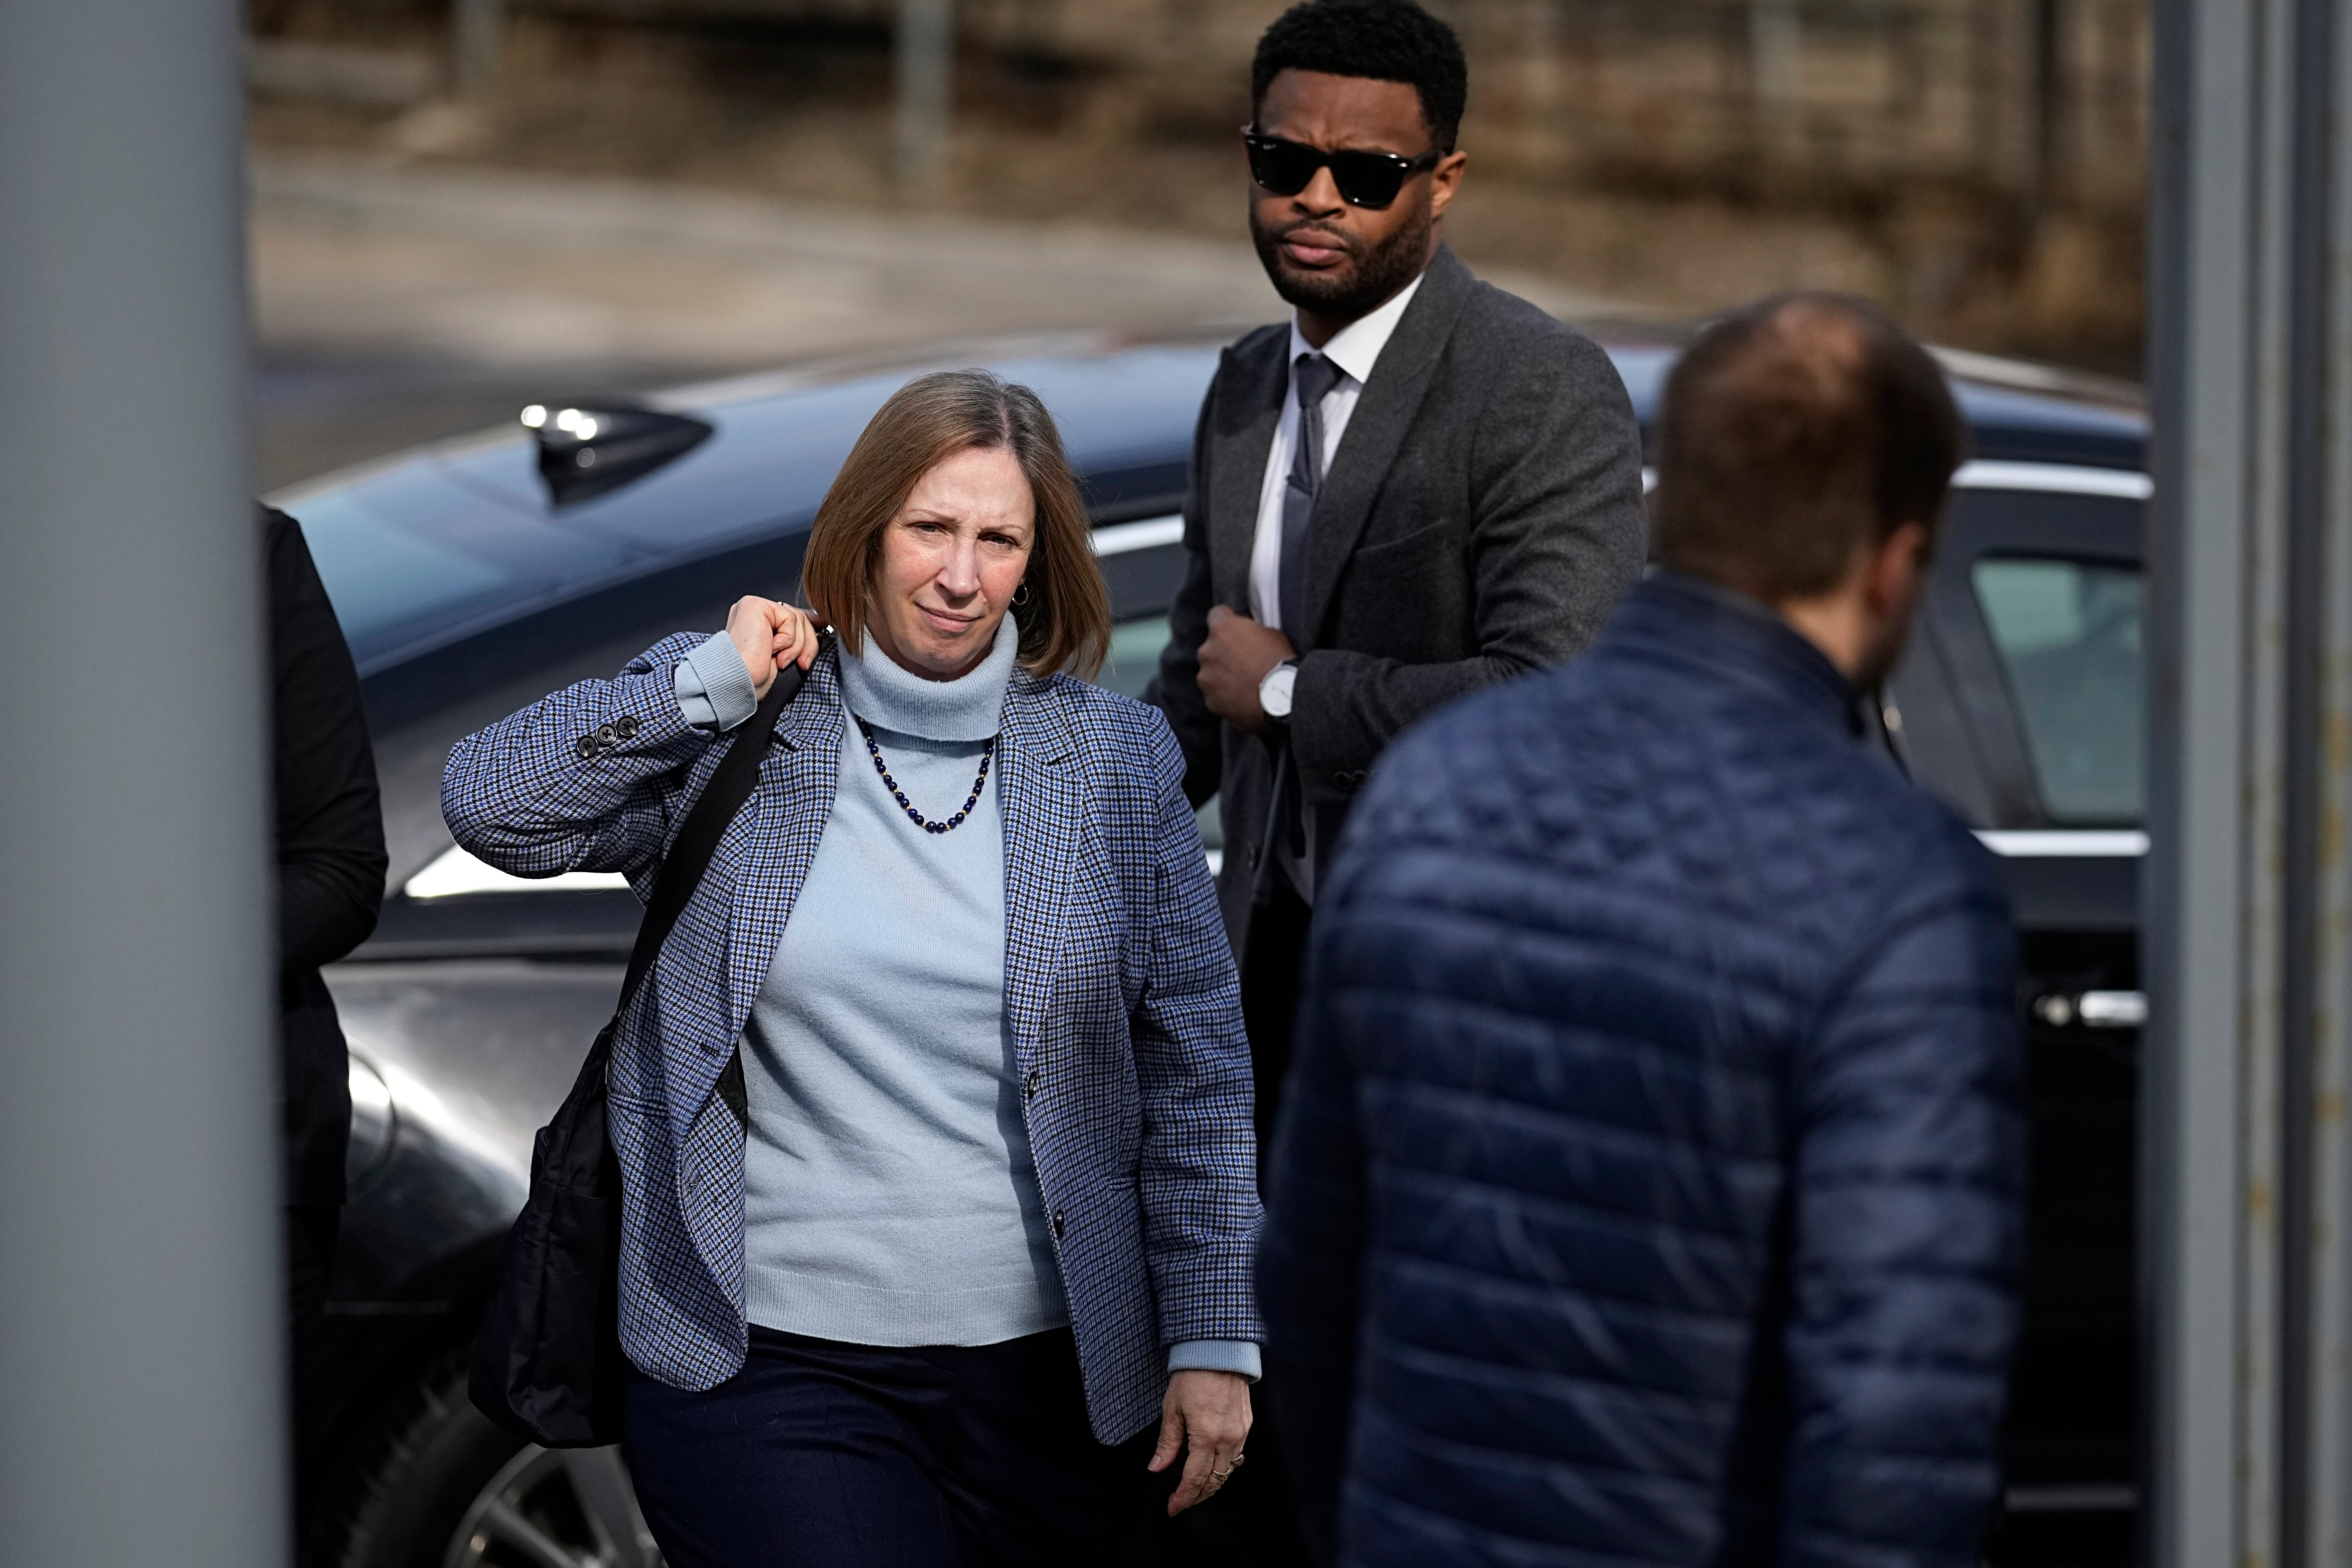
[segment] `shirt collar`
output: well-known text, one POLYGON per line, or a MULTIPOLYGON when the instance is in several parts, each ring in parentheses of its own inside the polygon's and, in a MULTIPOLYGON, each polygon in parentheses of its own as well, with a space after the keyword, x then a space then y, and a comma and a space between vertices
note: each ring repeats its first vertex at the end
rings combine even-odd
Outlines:
POLYGON ((1290 328, 1290 363, 1295 364, 1299 355, 1320 352, 1339 369, 1360 385, 1367 383, 1377 360, 1426 276, 1425 271, 1381 305, 1340 330, 1318 351, 1307 342, 1299 330, 1295 313, 1290 328))

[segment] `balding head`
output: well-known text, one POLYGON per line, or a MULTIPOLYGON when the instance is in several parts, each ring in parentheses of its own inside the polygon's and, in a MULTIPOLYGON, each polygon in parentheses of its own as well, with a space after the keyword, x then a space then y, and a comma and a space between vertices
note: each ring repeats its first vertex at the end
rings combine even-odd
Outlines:
POLYGON ((1776 605, 1825 594, 1840 584, 1862 554, 1907 521, 1933 531, 1952 475, 1966 453, 1967 430, 1935 360, 1884 312, 1862 300, 1830 294, 1790 294, 1762 300, 1713 324, 1685 353, 1668 378, 1660 416, 1659 473, 1654 506, 1656 558, 1666 567, 1722 583, 1776 605))

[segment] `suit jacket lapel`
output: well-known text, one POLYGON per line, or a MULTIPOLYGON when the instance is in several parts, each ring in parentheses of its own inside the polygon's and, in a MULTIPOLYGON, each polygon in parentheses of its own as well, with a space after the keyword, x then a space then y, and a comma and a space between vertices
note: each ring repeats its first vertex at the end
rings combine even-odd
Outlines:
POLYGON ((1053 685, 1017 670, 1008 689, 997 774, 1003 828, 1005 911, 1005 1003, 1020 1059, 1027 1060, 1036 1053, 1052 1001, 1060 958, 1071 868, 1080 847, 1083 794, 1076 776, 1076 735, 1053 685))
POLYGON ((1368 521, 1371 507, 1417 413, 1443 351, 1475 281, 1447 247, 1441 246, 1414 297, 1380 355, 1334 457, 1315 511, 1309 541, 1305 601, 1307 626, 1320 627, 1343 571, 1368 521))
POLYGON ((1214 424, 1207 527, 1211 561, 1216 563, 1217 601, 1247 612, 1249 568, 1266 463, 1287 389, 1287 326, 1262 330, 1263 342, 1246 338, 1221 360, 1220 379, 1224 383, 1214 424))

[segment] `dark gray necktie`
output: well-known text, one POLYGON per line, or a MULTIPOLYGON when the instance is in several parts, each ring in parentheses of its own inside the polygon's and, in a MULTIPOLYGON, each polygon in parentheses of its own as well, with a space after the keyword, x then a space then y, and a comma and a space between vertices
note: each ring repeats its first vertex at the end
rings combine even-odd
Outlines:
POLYGON ((1321 404, 1343 373, 1321 353, 1307 353, 1296 360, 1292 379, 1299 413, 1292 463, 1284 493, 1278 580, 1278 605, 1283 629, 1296 650, 1306 652, 1310 645, 1305 605, 1309 530, 1323 476, 1324 432, 1321 404))

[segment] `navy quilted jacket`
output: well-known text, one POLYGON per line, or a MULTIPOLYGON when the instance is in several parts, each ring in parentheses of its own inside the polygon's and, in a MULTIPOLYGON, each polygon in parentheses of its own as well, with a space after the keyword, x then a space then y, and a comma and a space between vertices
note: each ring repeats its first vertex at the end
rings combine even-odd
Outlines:
POLYGON ((1269 1370, 1311 1521, 1347 1564, 1971 1564, 1997 1489, 1996 1439, 2017 1321, 2024 1154, 2011 923, 1988 857, 1961 824, 1864 742, 1844 681, 1810 644, 1749 601, 1684 579, 1644 582, 1584 660, 1463 701, 1398 743, 1374 775, 1316 920, 1310 979, 1258 1265, 1269 1370))

